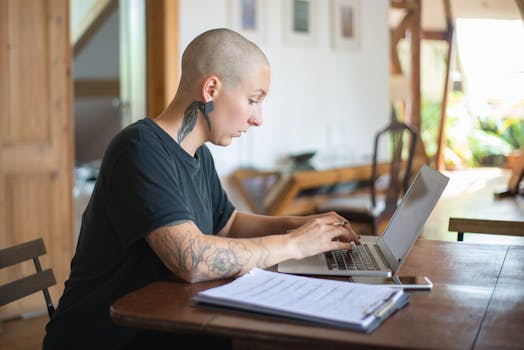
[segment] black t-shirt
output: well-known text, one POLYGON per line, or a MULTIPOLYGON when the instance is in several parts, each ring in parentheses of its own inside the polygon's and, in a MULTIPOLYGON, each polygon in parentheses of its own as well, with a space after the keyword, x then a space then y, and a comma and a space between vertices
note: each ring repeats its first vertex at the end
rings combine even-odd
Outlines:
POLYGON ((187 153, 151 119, 145 118, 123 129, 112 141, 105 153, 93 193, 82 218, 82 224, 75 255, 71 263, 71 272, 55 314, 47 326, 44 349, 68 348, 73 349, 84 348, 115 349, 132 340, 135 334, 133 330, 117 326, 111 321, 109 313, 110 304, 124 294, 159 279, 167 277, 169 272, 144 239, 147 234, 158 228, 180 220, 192 220, 204 234, 215 234, 223 228, 235 209, 223 189, 215 169, 211 154, 205 145, 199 148, 194 157, 187 153))

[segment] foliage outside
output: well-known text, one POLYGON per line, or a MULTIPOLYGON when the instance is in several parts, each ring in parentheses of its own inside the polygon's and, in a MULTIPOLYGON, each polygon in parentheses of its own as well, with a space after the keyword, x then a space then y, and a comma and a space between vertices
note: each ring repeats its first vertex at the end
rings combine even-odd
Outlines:
MULTIPOLYGON (((511 153, 524 147, 524 92, 513 91, 512 97, 506 96, 493 97, 489 100, 479 100, 479 96, 472 94, 471 90, 479 91, 479 86, 473 85, 476 89, 468 89, 468 84, 461 66, 463 62, 457 56, 452 61, 452 72, 450 84, 454 85, 454 89, 448 95, 446 112, 445 141, 444 157, 446 168, 451 169, 462 167, 493 166, 505 166, 507 158, 511 153), (462 79, 454 82, 457 78, 462 79)), ((441 113, 441 103, 446 69, 447 43, 440 41, 423 40, 421 48, 421 125, 420 136, 424 144, 427 156, 431 159, 436 155, 441 113)), ((402 39, 397 48, 403 72, 409 72, 409 50, 408 43, 402 39)), ((515 63, 507 71, 516 72, 521 65, 515 63)), ((521 79, 513 75, 515 81, 521 79)), ((468 83, 476 84, 477 80, 468 83)), ((502 92, 509 89, 498 89, 502 92)))
MULTIPOLYGON (((504 166, 508 155, 524 146, 524 99, 512 105, 506 105, 501 101, 492 101, 483 109, 484 113, 480 114, 473 111, 472 104, 462 90, 449 92, 448 98, 444 156, 446 168, 489 166, 504 166)), ((425 43, 426 48, 423 52, 423 62, 421 76, 422 81, 421 123, 420 135, 425 145, 426 153, 431 160, 436 155, 441 111, 441 94, 435 87, 442 86, 444 74, 446 54, 446 48, 437 43, 425 43)))
POLYGON ((479 166, 504 166, 508 155, 513 151, 521 148, 524 144, 524 115, 523 110, 524 102, 518 104, 505 113, 499 114, 495 113, 482 115, 474 115, 467 107, 467 103, 464 94, 460 92, 452 92, 449 98, 450 102, 447 109, 446 142, 445 159, 447 168, 454 168, 462 166, 474 167, 479 166))

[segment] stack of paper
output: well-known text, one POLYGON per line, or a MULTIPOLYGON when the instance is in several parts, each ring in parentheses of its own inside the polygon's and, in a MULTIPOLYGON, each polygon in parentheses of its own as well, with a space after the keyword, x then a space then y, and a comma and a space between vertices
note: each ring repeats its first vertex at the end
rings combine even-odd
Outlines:
POLYGON ((199 292, 193 299, 198 302, 230 307, 311 321, 364 332, 371 332, 396 310, 405 305, 409 299, 409 295, 402 290, 382 286, 378 286, 278 273, 255 268, 248 273, 225 285, 199 292))

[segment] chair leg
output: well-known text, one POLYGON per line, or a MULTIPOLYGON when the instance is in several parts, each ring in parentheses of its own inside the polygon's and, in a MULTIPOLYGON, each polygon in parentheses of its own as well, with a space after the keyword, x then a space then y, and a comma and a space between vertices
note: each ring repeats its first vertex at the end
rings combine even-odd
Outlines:
MULTIPOLYGON (((55 309, 50 296, 49 292, 47 288, 46 288, 42 290, 46 304, 48 313, 50 318, 52 317, 55 311, 55 309)), ((42 272, 42 269, 38 257, 33 257, 33 261, 37 272, 42 272)))

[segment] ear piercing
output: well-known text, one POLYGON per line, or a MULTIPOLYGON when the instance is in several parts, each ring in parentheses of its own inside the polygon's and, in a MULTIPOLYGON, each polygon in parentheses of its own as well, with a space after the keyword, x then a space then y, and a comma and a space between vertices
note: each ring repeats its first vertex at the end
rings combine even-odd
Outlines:
POLYGON ((198 107, 201 111, 206 122, 208 126, 208 129, 211 130, 211 125, 208 113, 212 112, 214 108, 214 104, 213 100, 211 100, 205 103, 199 101, 198 103, 198 107))
POLYGON ((212 99, 204 104, 204 113, 207 114, 213 111, 214 107, 214 102, 212 99))

